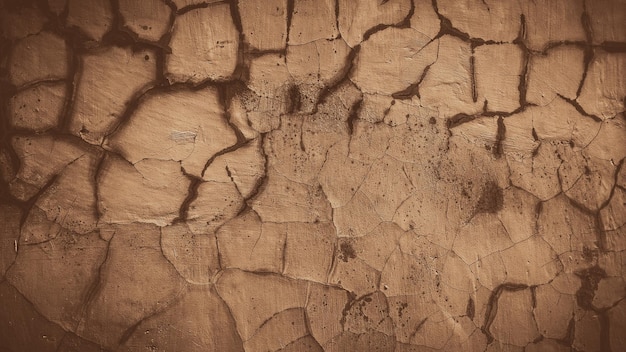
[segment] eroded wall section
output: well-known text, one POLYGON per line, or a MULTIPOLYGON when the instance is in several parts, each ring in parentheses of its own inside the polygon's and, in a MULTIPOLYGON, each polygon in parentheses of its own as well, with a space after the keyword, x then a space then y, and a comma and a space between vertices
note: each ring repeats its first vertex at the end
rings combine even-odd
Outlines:
POLYGON ((622 0, 556 0, 552 1, 440 0, 0 0, 0 107, 0 350, 9 352, 48 351, 621 351, 626 349, 626 118, 626 3, 622 0))

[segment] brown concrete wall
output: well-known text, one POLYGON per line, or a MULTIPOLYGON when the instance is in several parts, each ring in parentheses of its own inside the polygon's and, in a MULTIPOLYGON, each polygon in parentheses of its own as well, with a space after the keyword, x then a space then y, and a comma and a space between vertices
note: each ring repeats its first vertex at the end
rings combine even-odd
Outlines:
POLYGON ((0 0, 0 352, 184 351, 624 351, 626 346, 626 9, 624 0, 229 0, 0 0))

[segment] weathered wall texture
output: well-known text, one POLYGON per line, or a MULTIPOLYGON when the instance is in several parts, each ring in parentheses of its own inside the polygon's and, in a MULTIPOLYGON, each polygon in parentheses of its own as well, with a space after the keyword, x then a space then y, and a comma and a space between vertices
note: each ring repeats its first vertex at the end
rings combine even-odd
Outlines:
POLYGON ((0 2, 1 127, 0 134, 0 348, 2 352, 183 351, 626 351, 626 3, 622 0, 230 0, 4 0, 0 2))

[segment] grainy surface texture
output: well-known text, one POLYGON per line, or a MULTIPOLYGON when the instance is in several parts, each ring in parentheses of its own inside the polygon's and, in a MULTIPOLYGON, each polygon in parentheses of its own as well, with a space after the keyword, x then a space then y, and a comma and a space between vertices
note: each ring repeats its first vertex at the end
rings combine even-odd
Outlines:
POLYGON ((0 352, 377 351, 512 351, 626 351, 626 1, 619 0, 0 0, 0 352))

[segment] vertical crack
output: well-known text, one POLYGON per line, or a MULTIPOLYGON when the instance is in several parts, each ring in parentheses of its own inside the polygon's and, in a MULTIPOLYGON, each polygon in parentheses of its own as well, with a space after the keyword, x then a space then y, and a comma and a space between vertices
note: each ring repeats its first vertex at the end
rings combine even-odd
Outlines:
POLYGON ((287 46, 289 42, 291 26, 293 17, 295 4, 295 0, 287 0, 287 6, 286 10, 287 14, 286 25, 286 40, 287 46))
POLYGON ((38 192, 25 202, 24 211, 20 220, 20 229, 23 227, 28 216, 38 200, 57 180, 60 174, 54 174, 46 183, 46 184, 39 189, 38 192))
POLYGON ((580 95, 583 87, 587 76, 590 65, 594 57, 593 38, 593 31, 591 23, 591 19, 589 15, 585 0, 583 0, 583 12, 581 16, 581 24, 584 30, 586 39, 586 44, 584 48, 584 59, 583 65, 584 67, 582 77, 576 92, 576 100, 580 95))
POLYGON ((247 82, 249 79, 249 70, 246 64, 245 49, 243 26, 239 9, 239 0, 232 0, 228 2, 230 6, 230 11, 233 23, 238 32, 238 44, 237 61, 233 76, 242 82, 247 82))
POLYGON ((352 106, 350 107, 349 114, 347 121, 346 120, 349 135, 353 135, 354 131, 354 121, 358 119, 359 113, 361 109, 363 101, 363 100, 362 96, 361 98, 354 102, 352 106))
POLYGON ((473 102, 476 103, 478 98, 476 84, 475 60, 475 47, 471 46, 470 67, 471 88, 472 98, 473 102))
POLYGON ((520 284, 504 283, 495 288, 492 292, 490 296, 486 307, 484 321, 481 330, 487 337, 487 343, 491 344, 495 339, 490 330, 491 326, 496 318, 498 307, 498 301, 504 290, 512 292, 522 290, 529 287, 526 285, 520 284))
POLYGON ((335 25, 339 34, 337 39, 341 38, 341 34, 339 21, 340 11, 340 3, 339 5, 340 0, 335 0, 334 6, 335 14, 335 25))
POLYGON ((76 49, 75 51, 76 43, 72 40, 67 40, 66 38, 68 61, 67 63, 68 67, 68 80, 66 84, 66 93, 65 100, 58 126, 60 131, 68 132, 71 121, 74 107, 74 103, 81 75, 82 75, 82 63, 76 49))
POLYGON ((179 215, 173 220, 173 224, 184 222, 188 219, 188 215, 190 206, 197 198, 198 194, 198 190, 200 186, 203 182, 202 178, 189 174, 181 167, 183 174, 188 178, 190 182, 187 195, 183 201, 179 209, 179 215))
POLYGON ((527 25, 525 15, 521 13, 520 18, 520 31, 517 38, 512 42, 518 45, 523 52, 523 64, 521 72, 518 86, 519 96, 519 101, 520 107, 525 107, 527 104, 526 95, 527 97, 527 82, 529 73, 530 57, 531 53, 526 44, 527 40, 527 25))
POLYGON ((497 124, 497 130, 496 139, 494 143, 493 153, 496 158, 500 158, 503 154, 503 140, 505 139, 506 131, 506 126, 505 126, 503 117, 498 117, 497 124))
POLYGON ((469 297, 468 302, 466 308, 466 316, 470 318, 470 320, 474 320, 475 314, 475 304, 473 299, 471 298, 473 297, 469 297))
POLYGON ((94 185, 94 189, 95 209, 94 209, 97 221, 99 222, 103 214, 100 208, 99 189, 99 183, 101 174, 105 159, 107 158, 107 154, 103 152, 101 156, 98 160, 95 167, 93 178, 94 185))
POLYGON ((89 310, 91 307, 102 287, 104 279, 104 272, 106 265, 110 258, 111 244, 114 238, 110 238, 107 243, 107 246, 104 260, 100 264, 97 270, 96 274, 91 283, 87 288, 86 292, 84 296, 81 310, 77 325, 75 330, 79 331, 86 322, 85 320, 88 318, 89 310))

